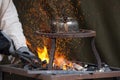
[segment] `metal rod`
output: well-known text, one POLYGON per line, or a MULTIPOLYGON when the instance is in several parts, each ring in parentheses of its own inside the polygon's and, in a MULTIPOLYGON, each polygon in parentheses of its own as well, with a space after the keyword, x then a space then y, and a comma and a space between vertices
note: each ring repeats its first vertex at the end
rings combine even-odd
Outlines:
POLYGON ((49 57, 50 59, 48 66, 48 69, 51 70, 53 65, 54 55, 55 55, 56 43, 56 38, 52 38, 51 41, 52 41, 50 53, 49 57))
POLYGON ((45 33, 37 31, 36 30, 36 34, 44 37, 53 38, 80 38, 91 37, 95 37, 96 36, 96 32, 91 30, 87 30, 81 29, 79 33, 45 33))
POLYGON ((74 74, 72 75, 77 74, 82 74, 80 75, 85 74, 92 74, 96 72, 94 71, 77 71, 67 70, 69 71, 63 70, 39 70, 41 71, 37 70, 39 71, 28 70, 27 73, 30 74, 47 74, 51 75, 49 74, 53 75, 57 75, 60 74, 58 75, 63 74, 61 75, 66 74, 64 75, 69 74, 74 74))
POLYGON ((95 45, 95 38, 92 38, 92 44, 91 42, 92 46, 92 49, 96 59, 97 60, 98 68, 99 70, 102 66, 102 64, 101 59, 95 45))

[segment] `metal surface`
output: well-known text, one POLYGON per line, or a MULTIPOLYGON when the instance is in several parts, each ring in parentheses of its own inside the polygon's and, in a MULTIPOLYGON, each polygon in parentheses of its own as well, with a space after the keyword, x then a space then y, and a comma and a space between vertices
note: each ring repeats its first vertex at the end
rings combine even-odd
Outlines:
MULTIPOLYGON (((120 77, 120 71, 116 71, 104 72, 87 72, 89 73, 85 72, 86 73, 82 72, 80 74, 80 72, 76 74, 54 74, 46 73, 48 72, 52 72, 51 73, 55 71, 50 70, 52 71, 48 71, 46 72, 46 71, 43 70, 39 71, 32 71, 19 68, 17 68, 12 65, 0 65, 0 70, 3 72, 7 72, 16 74, 28 77, 37 78, 35 79, 50 80, 74 80, 89 79, 104 78, 105 78, 120 77)), ((57 72, 59 72, 58 70, 57 72)))
POLYGON ((70 33, 75 32, 79 32, 79 26, 78 28, 79 25, 77 20, 72 17, 66 17, 68 16, 64 17, 58 17, 51 21, 51 28, 52 32, 61 33, 65 33, 66 32, 70 33))
POLYGON ((79 33, 45 33, 37 31, 36 30, 36 34, 42 37, 55 38, 81 38, 88 37, 92 37, 96 36, 96 32, 91 30, 87 30, 81 29, 79 33))

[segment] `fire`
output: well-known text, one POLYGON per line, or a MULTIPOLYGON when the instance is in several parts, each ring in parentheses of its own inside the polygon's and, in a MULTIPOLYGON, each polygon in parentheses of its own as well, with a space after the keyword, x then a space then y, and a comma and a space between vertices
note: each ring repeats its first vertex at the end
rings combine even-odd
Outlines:
MULTIPOLYGON (((56 69, 69 70, 83 70, 84 68, 80 65, 72 62, 68 60, 67 59, 65 55, 59 52, 56 52, 54 57, 53 68, 56 69)), ((45 64, 41 65, 44 67, 47 67, 47 64, 49 64, 49 56, 48 51, 46 46, 43 47, 45 48, 41 48, 37 47, 37 50, 38 56, 41 60, 42 61, 44 62, 45 60, 45 64)), ((27 45, 32 49, 33 49, 30 43, 28 43, 30 42, 26 40, 27 45)))
POLYGON ((68 62, 68 61, 65 56, 66 55, 64 55, 60 53, 56 53, 54 61, 54 65, 60 67, 60 69, 67 70, 68 62))
POLYGON ((44 46, 44 49, 42 49, 38 47, 37 49, 38 57, 42 60, 40 61, 45 61, 45 59, 48 65, 49 61, 49 57, 48 54, 47 47, 44 46))
MULTIPOLYGON (((72 63, 67 60, 65 56, 65 55, 62 54, 57 52, 55 55, 54 62, 53 63, 53 67, 57 66, 58 67, 61 69, 66 70, 69 68, 67 67, 72 67, 72 63)), ((49 61, 49 58, 47 48, 46 49, 45 45, 43 49, 39 48, 37 48, 38 57, 42 60, 40 61, 45 61, 46 60, 48 65, 49 61)))
POLYGON ((61 66, 61 64, 65 64, 65 56, 59 53, 55 54, 54 64, 58 65, 56 66, 61 66))

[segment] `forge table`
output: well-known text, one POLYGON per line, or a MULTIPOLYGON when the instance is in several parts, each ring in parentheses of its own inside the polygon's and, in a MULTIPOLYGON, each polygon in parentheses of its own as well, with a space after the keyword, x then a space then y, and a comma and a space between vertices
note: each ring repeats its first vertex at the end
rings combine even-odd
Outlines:
MULTIPOLYGON (((96 72, 92 71, 94 72, 90 71, 86 72, 78 71, 67 71, 57 70, 59 71, 55 70, 39 70, 37 71, 27 70, 20 68, 16 68, 15 65, 0 65, 0 69, 1 73, 0 76, 0 80, 5 80, 2 78, 2 74, 4 74, 1 72, 6 72, 13 74, 21 75, 22 76, 34 78, 40 80, 38 79, 43 80, 77 80, 90 79, 105 78, 109 78, 116 77, 116 79, 117 80, 117 76, 118 77, 119 77, 120 77, 120 69, 114 69, 113 71, 105 72, 96 72)), ((119 80, 119 78, 118 79, 118 80, 119 80)))

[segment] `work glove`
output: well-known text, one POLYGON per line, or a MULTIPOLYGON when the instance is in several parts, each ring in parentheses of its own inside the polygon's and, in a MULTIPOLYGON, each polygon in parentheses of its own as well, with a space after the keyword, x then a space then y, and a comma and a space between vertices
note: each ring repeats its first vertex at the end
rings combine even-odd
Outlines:
POLYGON ((17 56, 18 55, 22 62, 22 63, 26 64, 31 62, 32 57, 36 56, 26 47, 22 47, 17 50, 16 51, 17 56))
POLYGON ((34 54, 26 47, 22 47, 17 50, 18 51, 19 51, 24 54, 29 54, 27 55, 35 56, 35 54, 34 54))
POLYGON ((22 47, 17 50, 16 51, 17 56, 18 55, 21 60, 22 64, 23 64, 24 68, 30 68, 30 67, 35 68, 39 67, 41 65, 40 61, 41 62, 39 58, 36 56, 35 57, 35 53, 34 55, 27 47, 22 47), (26 66, 27 66, 28 67, 26 67, 26 66))

